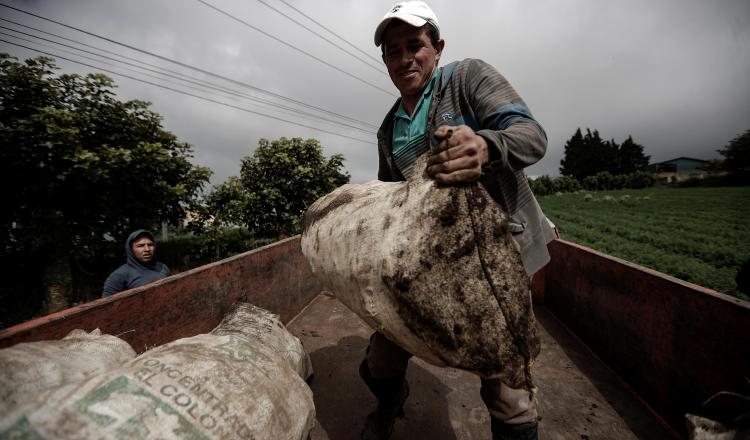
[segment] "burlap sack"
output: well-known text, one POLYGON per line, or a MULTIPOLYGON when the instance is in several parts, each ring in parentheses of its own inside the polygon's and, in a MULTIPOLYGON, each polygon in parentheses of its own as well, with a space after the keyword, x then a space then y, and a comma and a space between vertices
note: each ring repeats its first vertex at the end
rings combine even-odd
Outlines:
POLYGON ((231 334, 240 335, 250 340, 256 341, 271 349, 286 360, 290 366, 302 379, 307 380, 313 373, 312 365, 308 354, 304 349, 299 339, 288 331, 277 315, 248 303, 236 303, 222 321, 211 333, 215 335, 226 335, 231 334))
POLYGON ((151 349, 119 368, 76 384, 64 386, 46 394, 33 411, 11 414, 0 423, 0 438, 123 439, 290 439, 297 440, 306 439, 315 419, 312 392, 304 381, 285 359, 257 338, 223 327, 238 328, 237 321, 228 318, 215 330, 215 334, 206 334, 182 339, 151 349))
POLYGON ((530 298, 530 281, 523 268, 518 247, 508 230, 508 217, 480 184, 442 187, 416 170, 425 170, 426 154, 415 165, 414 179, 407 182, 390 183, 375 181, 363 184, 345 185, 316 201, 304 215, 301 245, 314 273, 328 290, 372 327, 417 356, 431 363, 466 369, 486 378, 499 378, 513 388, 531 388, 530 366, 540 347, 530 298))
POLYGON ((77 328, 62 339, 57 340, 22 343, 0 350, 0 414, 4 414, 36 399, 42 392, 65 384, 78 382, 86 378, 114 369, 135 358, 136 354, 128 343, 114 336, 102 334, 98 328, 89 333, 77 328))

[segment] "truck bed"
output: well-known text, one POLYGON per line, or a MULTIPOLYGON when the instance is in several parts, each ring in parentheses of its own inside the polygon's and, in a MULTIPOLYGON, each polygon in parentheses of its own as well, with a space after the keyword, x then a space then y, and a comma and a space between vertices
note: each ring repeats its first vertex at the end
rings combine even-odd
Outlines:
MULTIPOLYGON (((541 331, 542 350, 535 365, 535 380, 539 391, 540 439, 667 439, 677 437, 640 401, 638 397, 541 305, 535 308, 541 331)), ((358 439, 363 420, 377 403, 359 377, 357 371, 372 331, 367 325, 331 295, 323 293, 316 297, 287 327, 300 338, 311 357, 315 373, 311 382, 319 424, 311 435, 312 440, 337 440, 358 439)), ((405 417, 396 423, 393 439, 490 439, 488 413, 479 396, 479 380, 473 374, 450 368, 436 367, 413 357, 407 376, 412 392, 405 406, 405 417)))
MULTIPOLYGON (((552 261, 532 279, 532 295, 542 334, 542 352, 536 364, 542 439, 671 439, 675 434, 687 439, 685 414, 696 414, 707 399, 719 392, 745 393, 750 362, 750 303, 662 274, 558 238, 548 245, 552 261), (659 416, 670 426, 661 425, 659 416)), ((105 298, 80 305, 0 331, 0 349, 19 343, 62 338, 75 328, 90 331, 97 328, 126 340, 137 353, 174 340, 208 332, 216 326, 236 301, 246 301, 276 313, 302 339, 311 354, 316 375, 312 383, 320 424, 312 439, 354 439, 375 402, 356 374, 371 330, 334 298, 320 293, 326 289, 311 272, 297 236, 105 298)), ((395 439, 489 439, 488 415, 478 395, 479 381, 472 375, 455 370, 436 368, 415 359, 408 373, 413 395, 406 404, 406 420, 397 423, 395 439)))

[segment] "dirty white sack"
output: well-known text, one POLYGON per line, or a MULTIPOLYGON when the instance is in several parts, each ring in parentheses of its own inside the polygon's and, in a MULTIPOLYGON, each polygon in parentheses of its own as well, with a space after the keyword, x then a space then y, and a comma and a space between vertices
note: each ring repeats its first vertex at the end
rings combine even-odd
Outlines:
MULTIPOLYGON (((123 438, 152 439, 235 439, 305 440, 315 421, 315 415, 312 393, 306 383, 284 358, 258 338, 241 331, 230 331, 241 326, 235 319, 227 318, 211 333, 182 339, 151 349, 121 367, 75 384, 64 386, 46 394, 32 411, 11 413, 0 422, 0 438, 38 438, 87 439, 123 438)), ((233 314, 238 319, 242 319, 243 312, 233 314)))
POLYGON ((84 330, 76 329, 60 340, 54 340, 22 343, 0 350, 0 414, 4 414, 34 400, 42 392, 65 384, 78 382, 86 378, 114 369, 135 358, 136 354, 128 343, 112 335, 102 334, 98 328, 88 333, 84 330))
POLYGON ((308 354, 303 347, 301 341, 286 329, 279 316, 271 312, 248 303, 237 303, 211 333, 215 335, 225 335, 230 334, 241 335, 247 339, 256 341, 270 348, 287 361, 292 369, 303 379, 307 380, 313 373, 312 365, 308 354))
POLYGON ((686 414, 686 420, 689 440, 733 440, 741 438, 736 430, 725 427, 722 423, 700 416, 690 414, 686 414))
POLYGON ((373 328, 418 357, 437 365, 446 365, 471 371, 483 377, 499 378, 513 388, 531 388, 530 366, 539 349, 539 341, 531 303, 530 282, 523 267, 518 246, 508 230, 508 217, 480 183, 448 187, 440 186, 418 170, 425 170, 427 155, 417 160, 413 179, 407 182, 373 182, 345 185, 316 201, 304 215, 301 246, 313 272, 328 290, 373 328))

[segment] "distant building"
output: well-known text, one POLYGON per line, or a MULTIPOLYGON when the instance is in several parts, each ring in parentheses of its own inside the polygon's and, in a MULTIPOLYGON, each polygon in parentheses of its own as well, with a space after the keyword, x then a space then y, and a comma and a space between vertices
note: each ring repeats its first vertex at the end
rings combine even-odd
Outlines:
POLYGON ((656 174, 657 179, 669 183, 673 181, 681 181, 693 178, 704 178, 708 173, 710 161, 686 157, 680 157, 666 161, 652 164, 650 164, 647 169, 648 171, 656 174))

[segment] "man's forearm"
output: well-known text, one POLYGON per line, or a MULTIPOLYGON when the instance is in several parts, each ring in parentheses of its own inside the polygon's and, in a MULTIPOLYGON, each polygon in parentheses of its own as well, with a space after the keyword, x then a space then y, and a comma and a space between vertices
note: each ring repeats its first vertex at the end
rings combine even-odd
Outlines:
POLYGON ((476 132, 487 141, 490 157, 490 163, 494 166, 506 167, 515 170, 520 170, 539 161, 546 154, 547 142, 546 135, 540 125, 534 121, 519 121, 503 130, 496 130, 486 129, 476 132))

